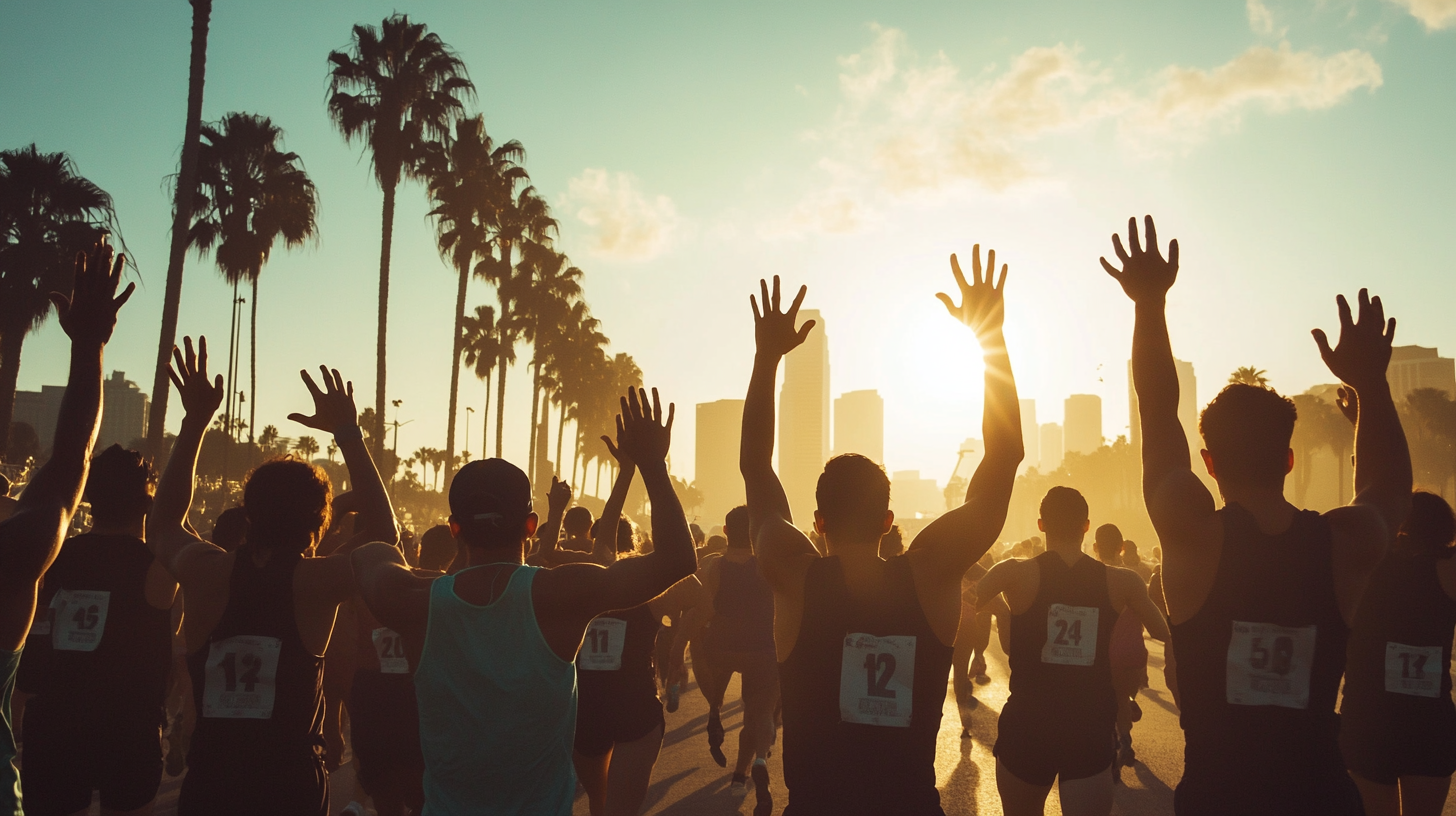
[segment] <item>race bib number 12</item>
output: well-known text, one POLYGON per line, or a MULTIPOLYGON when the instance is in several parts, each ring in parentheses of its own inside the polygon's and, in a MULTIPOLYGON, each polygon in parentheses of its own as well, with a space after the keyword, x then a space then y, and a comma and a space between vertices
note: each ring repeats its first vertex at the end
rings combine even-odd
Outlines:
POLYGON ((618 618, 598 617, 592 621, 586 633, 585 640, 579 654, 579 667, 584 670, 597 671, 618 671, 621 667, 623 649, 627 626, 627 622, 618 618))
POLYGON ((1385 657, 1385 691, 1393 693, 1433 698, 1438 697, 1441 689, 1442 646, 1418 647, 1387 641, 1385 657))
POLYGON ((281 651, 281 639, 269 637, 240 635, 211 643, 204 671, 203 716, 211 718, 236 718, 271 719, 275 700, 277 668, 281 651))
POLYGON ((1042 650, 1042 663, 1083 666, 1092 666, 1095 661, 1098 638, 1099 609, 1094 607, 1081 607, 1058 604, 1050 604, 1047 615, 1047 638, 1042 650))
POLYGON ((860 633, 852 633, 845 636, 843 651, 840 692, 841 721, 849 723, 905 728, 909 727, 912 713, 916 640, 915 636, 891 636, 881 637, 860 633))
POLYGON ((386 627, 373 629, 372 634, 373 643, 375 647, 381 673, 394 674, 409 674, 408 658, 405 654, 401 635, 386 627))
POLYGON ((51 601, 52 624, 51 628, 52 646, 54 650, 90 652, 97 648, 104 634, 110 595, 109 591, 75 591, 59 589, 51 601))
POLYGON ((1259 706, 1268 705, 1299 709, 1308 709, 1310 678, 1316 643, 1316 627, 1283 627, 1271 624, 1233 621, 1226 667, 1226 699, 1229 704, 1259 706))

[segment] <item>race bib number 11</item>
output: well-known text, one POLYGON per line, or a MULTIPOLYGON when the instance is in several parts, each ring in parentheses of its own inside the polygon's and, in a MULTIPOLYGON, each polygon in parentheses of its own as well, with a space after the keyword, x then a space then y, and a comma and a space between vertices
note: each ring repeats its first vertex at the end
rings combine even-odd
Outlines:
POLYGON ((1271 624, 1233 621, 1226 667, 1226 699, 1229 704, 1257 706, 1271 705, 1299 709, 1308 709, 1311 671, 1316 645, 1316 627, 1283 627, 1271 624))
POLYGON ((52 646, 54 650, 90 652, 97 648, 104 634, 110 595, 109 591, 75 591, 60 589, 55 593, 50 606, 52 617, 52 646))
POLYGON ((582 670, 601 671, 616 671, 621 668, 623 649, 627 626, 627 622, 618 618, 598 617, 591 622, 579 655, 578 665, 582 670))
POLYGON ((203 717, 212 718, 238 718, 271 719, 275 700, 277 668, 281 651, 281 639, 270 637, 240 635, 211 643, 204 671, 203 717))
POLYGON ((1393 693, 1434 698, 1438 697, 1441 689, 1442 646, 1418 647, 1387 641, 1385 657, 1385 691, 1393 693))
POLYGON ((840 695, 841 721, 849 723, 905 728, 909 727, 912 713, 916 640, 915 636, 891 636, 881 637, 860 633, 852 633, 845 636, 842 660, 840 695))

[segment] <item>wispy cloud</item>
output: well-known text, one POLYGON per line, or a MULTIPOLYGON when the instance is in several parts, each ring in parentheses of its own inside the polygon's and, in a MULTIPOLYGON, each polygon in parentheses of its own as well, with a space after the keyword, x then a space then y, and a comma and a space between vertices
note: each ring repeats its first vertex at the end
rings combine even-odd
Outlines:
POLYGON ((1456 28, 1456 0, 1390 0, 1404 8, 1424 25, 1427 30, 1438 30, 1448 28, 1456 28))
POLYGON ((1246 12, 1251 30, 1262 36, 1272 36, 1275 32, 1275 20, 1272 12, 1262 0, 1246 0, 1246 12))
POLYGON ((568 190, 559 198, 558 205, 588 228, 588 252, 598 257, 620 260, 645 260, 658 256, 668 248, 681 221, 672 200, 664 195, 650 195, 641 191, 638 179, 632 174, 621 172, 611 173, 604 169, 589 168, 568 182, 568 190))

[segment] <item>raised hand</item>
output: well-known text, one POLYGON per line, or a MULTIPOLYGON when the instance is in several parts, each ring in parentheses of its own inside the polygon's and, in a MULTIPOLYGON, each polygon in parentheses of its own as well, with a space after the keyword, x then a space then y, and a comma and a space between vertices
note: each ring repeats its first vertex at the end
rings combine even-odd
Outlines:
POLYGON ((1396 324, 1394 317, 1386 321, 1380 297, 1369 297, 1367 289, 1361 288, 1358 297, 1359 312, 1357 320, 1353 320, 1349 304, 1343 295, 1336 295, 1340 324, 1340 332, 1337 345, 1331 348, 1324 330, 1314 329, 1312 333, 1324 361, 1331 372, 1343 382, 1353 386, 1356 390, 1385 382, 1386 370, 1390 359, 1396 324))
POLYGON ((177 391, 187 416, 209 421, 220 405, 224 395, 223 379, 220 374, 210 381, 208 375, 208 352, 206 337, 200 335, 196 352, 190 337, 184 337, 185 354, 174 345, 172 363, 169 367, 169 377, 177 391))
POLYGON ((557 518, 564 513, 571 501, 573 492, 570 484, 553 475, 552 482, 548 495, 548 510, 550 518, 557 518))
POLYGON ((626 396, 621 398, 621 412, 617 418, 618 449, 632 461, 641 465, 664 464, 670 447, 671 430, 675 415, 675 404, 669 404, 667 416, 665 424, 658 391, 654 387, 650 406, 646 389, 631 389, 626 396))
MULTIPOLYGON (((625 453, 621 448, 620 440, 616 445, 610 437, 603 435, 601 438, 611 454, 618 462, 620 470, 625 471, 629 471, 635 468, 635 463, 630 456, 625 453)), ((618 428, 619 441, 622 433, 620 422, 618 428)))
POLYGON ((320 370, 326 390, 320 390, 306 370, 299 372, 313 399, 315 411, 311 417, 295 412, 288 415, 289 419, 336 436, 343 430, 357 428, 358 412, 354 402, 352 382, 345 382, 338 371, 321 365, 320 370))
POLYGON ((1145 217, 1147 243, 1146 248, 1140 244, 1136 218, 1128 218, 1130 252, 1125 250, 1119 235, 1114 234, 1112 238, 1116 255, 1124 265, 1120 271, 1103 257, 1099 259, 1106 272, 1120 283, 1126 295, 1136 303, 1161 301, 1176 280, 1179 263, 1179 247, 1176 239, 1169 241, 1168 257, 1164 259, 1158 246, 1154 221, 1150 215, 1145 217))
POLYGON ((1336 406, 1350 423, 1353 426, 1357 425, 1359 410, 1359 400, 1357 392, 1352 388, 1340 387, 1337 392, 1336 406))
POLYGON ((767 282, 761 279, 761 302, 751 295, 750 299, 754 314, 756 347, 759 354, 782 356, 802 344, 815 324, 813 320, 806 322, 802 327, 796 328, 797 314, 807 292, 807 286, 801 286, 788 311, 781 310, 780 278, 776 275, 773 279, 773 287, 771 297, 767 282))
POLYGON ((119 297, 116 293, 125 264, 125 255, 115 255, 104 234, 89 253, 78 253, 76 257, 73 290, 69 298, 58 292, 50 292, 49 298, 56 308, 59 323, 72 341, 87 341, 102 345, 108 342, 115 327, 117 313, 134 291, 135 283, 129 284, 119 297))
POLYGON ((972 281, 968 283, 959 265, 957 256, 953 253, 950 258, 951 268, 961 295, 961 303, 958 307, 949 295, 937 292, 936 297, 943 303, 951 315, 972 329, 979 340, 986 340, 1000 334, 1004 321, 1004 288, 1008 267, 1003 263, 998 284, 993 282, 995 271, 995 250, 988 250, 985 272, 983 280, 979 243, 973 246, 972 268, 973 272, 972 281))

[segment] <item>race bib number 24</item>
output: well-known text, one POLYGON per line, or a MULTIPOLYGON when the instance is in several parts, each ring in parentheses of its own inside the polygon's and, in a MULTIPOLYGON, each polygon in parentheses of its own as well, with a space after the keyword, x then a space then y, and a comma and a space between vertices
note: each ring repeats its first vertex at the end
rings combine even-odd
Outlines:
POLYGON ((1316 626, 1284 627, 1271 624, 1234 621, 1226 666, 1226 699, 1229 704, 1259 706, 1269 705, 1299 709, 1308 709, 1310 680, 1316 644, 1316 626))
POLYGON ((204 671, 203 716, 209 718, 271 719, 275 700, 277 668, 281 651, 281 639, 269 637, 240 635, 211 643, 204 671))
POLYGON ((1050 604, 1047 615, 1047 638, 1042 650, 1041 659, 1043 663, 1065 665, 1092 666, 1095 662, 1098 639, 1099 609, 1095 607, 1082 607, 1059 604, 1050 604))
POLYGON ((916 640, 915 636, 891 636, 879 637, 862 633, 850 633, 845 636, 842 659, 840 695, 841 721, 849 723, 894 727, 909 727, 912 713, 916 640))

